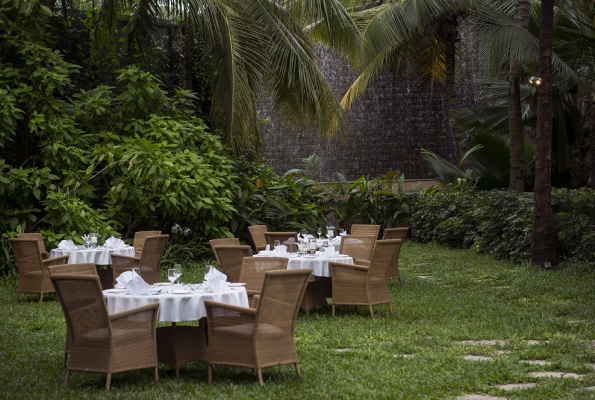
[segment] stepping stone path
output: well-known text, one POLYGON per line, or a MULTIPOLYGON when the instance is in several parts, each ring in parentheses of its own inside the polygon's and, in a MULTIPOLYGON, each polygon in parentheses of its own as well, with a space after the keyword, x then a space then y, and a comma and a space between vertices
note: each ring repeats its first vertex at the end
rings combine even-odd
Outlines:
POLYGON ((550 362, 543 360, 521 360, 519 361, 526 364, 539 365, 551 365, 551 362, 550 362))
POLYGON ((590 386, 592 387, 586 387, 582 388, 582 390, 593 391, 595 391, 595 386, 590 386))
POLYGON ((395 354, 394 357, 408 358, 412 358, 416 355, 412 354, 395 354))
POLYGON ((339 348, 335 349, 335 351, 340 353, 345 352, 354 351, 354 349, 350 348, 339 348))
POLYGON ((587 321, 583 320, 571 320, 567 321, 567 323, 572 324, 577 324, 584 323, 587 321))
POLYGON ((466 360, 475 361, 491 361, 495 360, 491 357, 487 356, 485 356, 469 355, 462 357, 466 360))
POLYGON ((470 394, 468 395, 461 396, 456 398, 456 400, 507 400, 506 398, 502 397, 489 396, 483 395, 470 394))
POLYGON ((421 279, 431 279, 432 277, 433 276, 418 275, 417 277, 421 279))
POLYGON ((497 350, 493 353, 498 356, 499 356, 512 353, 512 351, 508 350, 497 350))
POLYGON ((546 344, 550 342, 549 340, 540 341, 538 340, 528 340, 527 343, 529 345, 533 345, 546 344))
POLYGON ((574 373, 568 373, 560 372, 548 371, 546 372, 533 372, 529 374, 529 376, 534 377, 546 377, 559 378, 576 379, 580 379, 584 377, 586 375, 582 375, 574 373))
POLYGON ((466 340, 462 341, 456 342, 456 344, 470 346, 486 346, 505 345, 507 341, 501 340, 466 340))
POLYGON ((494 386, 497 388, 503 390, 510 391, 508 390, 524 389, 531 388, 536 386, 536 383, 522 383, 518 384, 512 384, 500 385, 494 386))

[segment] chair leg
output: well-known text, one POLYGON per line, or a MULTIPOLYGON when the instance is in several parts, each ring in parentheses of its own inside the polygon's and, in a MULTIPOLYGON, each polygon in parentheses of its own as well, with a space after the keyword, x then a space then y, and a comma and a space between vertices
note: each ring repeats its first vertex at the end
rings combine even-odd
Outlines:
POLYGON ((154 375, 155 381, 158 381, 159 380, 158 371, 158 366, 155 366, 154 371, 154 375))
POLYGON ((299 365, 296 361, 295 366, 296 372, 298 376, 301 376, 301 372, 299 366, 299 365))
POLYGON ((399 285, 402 286, 402 280, 400 276, 398 279, 399 281, 399 285))
POLYGON ((68 352, 64 352, 63 367, 66 368, 67 366, 69 353, 68 352))
POLYGON ((176 378, 179 378, 179 367, 176 367, 175 370, 175 374, 176 378))
POLYGON ((263 386, 264 384, 262 376, 262 372, 261 368, 258 368, 257 370, 257 374, 258 382, 260 386, 263 386))
POLYGON ((335 304, 332 304, 332 316, 335 316, 335 304))
POLYGON ((374 318, 374 315, 372 305, 369 305, 370 313, 372 318, 374 318))
POLYGON ((67 369, 66 374, 65 381, 64 385, 67 386, 69 385, 69 383, 71 371, 67 369))
POLYGON ((40 293, 39 301, 41 304, 43 297, 43 293, 40 293))
POLYGON ((211 384, 212 382, 212 364, 208 364, 208 384, 211 384))
POLYGON ((19 294, 19 293, 17 290, 16 297, 16 302, 18 302, 19 294))
POLYGON ((391 302, 387 303, 389 304, 389 309, 392 315, 393 313, 393 311, 391 302))
POLYGON ((108 391, 109 391, 111 383, 111 373, 107 373, 106 379, 106 383, 105 390, 108 391))

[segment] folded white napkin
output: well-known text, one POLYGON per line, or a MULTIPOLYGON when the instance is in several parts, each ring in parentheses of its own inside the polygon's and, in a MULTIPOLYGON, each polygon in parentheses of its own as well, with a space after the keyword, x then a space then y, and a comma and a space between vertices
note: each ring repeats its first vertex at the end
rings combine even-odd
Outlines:
POLYGON ((112 236, 106 240, 104 246, 113 249, 120 249, 126 247, 126 246, 125 242, 120 239, 116 238, 112 236))
POLYGON ((150 285, 143 280, 140 276, 134 273, 134 277, 127 282, 126 287, 126 294, 138 295, 145 294, 149 293, 150 285))
POLYGON ((58 248, 58 249, 63 250, 73 250, 77 249, 77 247, 73 242, 72 240, 63 240, 59 243, 58 248))
POLYGON ((267 244, 266 248, 258 253, 258 255, 263 256, 271 256, 273 255, 273 251, 270 250, 270 246, 271 245, 267 244))
POLYGON ((133 271, 125 271, 117 277, 116 276, 116 280, 118 284, 126 286, 129 281, 135 276, 139 276, 133 271))
POLYGON ((272 253, 275 257, 288 257, 289 255, 288 251, 287 250, 287 246, 283 245, 278 245, 280 246, 276 246, 272 253))
POLYGON ((338 255, 339 253, 339 252, 335 250, 334 246, 330 246, 326 247, 324 252, 322 254, 323 257, 328 258, 334 257, 338 255))
POLYGON ((202 287, 205 292, 210 293, 228 290, 227 282, 227 276, 219 271, 213 267, 205 274, 204 282, 202 287))

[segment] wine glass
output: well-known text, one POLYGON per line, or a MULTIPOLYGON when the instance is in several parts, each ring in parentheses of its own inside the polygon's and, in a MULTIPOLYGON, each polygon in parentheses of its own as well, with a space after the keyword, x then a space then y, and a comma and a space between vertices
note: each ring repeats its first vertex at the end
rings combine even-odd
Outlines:
POLYGON ((341 228, 340 231, 340 235, 342 236, 346 234, 346 230, 343 228, 341 228))
POLYGON ((307 230, 305 229, 301 229, 301 236, 304 240, 305 239, 307 234, 307 230))
POLYGON ((322 234, 322 229, 323 228, 319 227, 317 229, 317 233, 319 240, 322 234))
POLYGON ((176 272, 176 275, 178 279, 178 285, 179 283, 179 279, 181 276, 183 271, 182 269, 182 265, 180 264, 174 264, 174 268, 176 272))
POLYGON ((141 277, 141 268, 139 267, 134 267, 136 268, 132 268, 132 271, 137 275, 140 277, 141 277))
POLYGON ((168 269, 168 279, 172 284, 176 281, 178 277, 175 268, 170 268, 172 269, 168 269))
POLYGON ((280 246, 280 240, 275 240, 274 243, 274 248, 276 248, 280 246))

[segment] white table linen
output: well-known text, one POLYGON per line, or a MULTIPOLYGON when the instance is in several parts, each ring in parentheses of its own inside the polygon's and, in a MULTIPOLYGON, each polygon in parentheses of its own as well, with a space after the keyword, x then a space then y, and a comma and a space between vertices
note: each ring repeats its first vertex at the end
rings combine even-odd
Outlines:
POLYGON ((68 264, 89 263, 94 263, 97 265, 111 265, 111 254, 116 254, 128 256, 134 256, 135 252, 134 247, 128 246, 120 249, 112 249, 105 247, 100 247, 85 249, 66 250, 60 249, 52 249, 50 252, 50 258, 51 258, 67 255, 69 256, 68 264))
MULTIPOLYGON (((310 268, 313 270, 312 274, 316 276, 327 277, 331 276, 329 264, 331 262, 337 262, 349 264, 354 264, 354 259, 346 255, 338 255, 331 257, 326 257, 317 253, 316 257, 305 256, 305 257, 290 256, 288 262, 287 269, 301 269, 310 268)), ((272 256, 268 254, 263 255, 259 253, 254 256, 259 257, 263 257, 272 256)))
POLYGON ((208 293, 198 290, 193 291, 187 294, 183 294, 165 293, 173 288, 167 285, 158 287, 164 291, 158 294, 140 295, 128 295, 123 292, 117 293, 110 292, 110 290, 103 291, 109 313, 115 313, 153 303, 160 303, 157 320, 163 322, 175 322, 199 320, 199 319, 207 316, 204 304, 205 300, 211 300, 244 307, 249 307, 247 292, 244 287, 237 287, 229 288, 222 292, 208 293))

